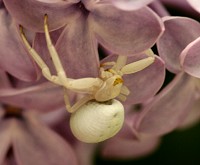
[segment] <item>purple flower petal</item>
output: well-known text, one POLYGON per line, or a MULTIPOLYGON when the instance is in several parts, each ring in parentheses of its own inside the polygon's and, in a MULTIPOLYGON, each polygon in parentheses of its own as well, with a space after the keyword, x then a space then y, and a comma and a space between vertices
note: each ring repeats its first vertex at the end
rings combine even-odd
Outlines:
POLYGON ((135 120, 130 120, 130 118, 126 117, 122 128, 115 136, 119 138, 129 139, 134 140, 138 140, 138 134, 136 130, 135 129, 134 127, 133 129, 133 121, 135 120))
POLYGON ((11 87, 11 83, 5 71, 0 70, 0 90, 2 88, 6 88, 11 87))
POLYGON ((73 21, 67 26, 61 35, 56 44, 56 47, 60 56, 63 65, 68 77, 72 78, 93 77, 97 77, 97 76, 99 72, 99 62, 97 48, 97 43, 90 29, 86 18, 83 15, 77 19, 73 21))
POLYGON ((47 111, 51 111, 59 108, 64 107, 63 91, 62 88, 59 87, 54 85, 53 84, 48 82, 49 83, 44 83, 39 85, 27 87, 28 88, 4 88, 0 89, 0 99, 2 102, 17 106, 19 106, 25 108, 40 110, 44 112, 47 111))
POLYGON ((194 79, 190 76, 186 74, 181 73, 161 92, 157 95, 153 101, 146 105, 146 107, 142 110, 140 116, 139 114, 136 123, 136 129, 139 132, 143 133, 147 133, 155 135, 161 135, 169 132, 176 128, 185 118, 188 113, 190 113, 190 106, 192 105, 194 98, 194 79))
POLYGON ((4 0, 5 5, 9 12, 12 16, 17 22, 18 23, 29 29, 31 29, 35 31, 43 31, 44 14, 48 14, 49 18, 50 29, 57 29, 63 26, 72 19, 76 17, 80 14, 78 8, 75 4, 79 2, 81 0, 69 0, 65 1, 61 0, 28 0, 30 1, 24 0, 19 0, 21 1, 15 0, 11 1, 9 0, 4 0))
POLYGON ((196 11, 200 12, 200 4, 198 0, 187 0, 187 1, 196 11))
POLYGON ((1 141, 0 146, 0 164, 2 164, 4 160, 8 150, 11 145, 11 139, 12 129, 11 124, 9 120, 0 120, 0 143, 1 141))
POLYGON ((164 33, 158 41, 158 45, 157 43, 159 54, 161 57, 166 63, 166 67, 172 72, 177 73, 181 71, 181 69, 179 57, 182 51, 187 45, 198 37, 199 37, 200 33, 200 26, 199 22, 196 21, 189 18, 183 17, 164 17, 163 19, 165 27, 166 28, 164 33))
POLYGON ((113 138, 104 143, 101 151, 103 156, 107 158, 127 159, 130 158, 132 159, 135 158, 149 154, 155 150, 158 146, 160 141, 158 138, 152 137, 140 137, 142 138, 138 140, 117 138, 113 138))
POLYGON ((80 165, 94 165, 93 163, 93 159, 95 155, 96 147, 97 149, 97 144, 91 144, 79 142, 76 142, 75 146, 74 146, 76 154, 78 158, 79 162, 80 165))
POLYGON ((70 145, 65 141, 57 134, 40 122, 35 118, 33 118, 33 114, 25 114, 25 119, 21 121, 18 121, 19 125, 16 129, 16 131, 13 138, 13 147, 17 162, 20 164, 27 165, 56 165, 54 164, 63 165, 69 164, 72 165, 78 165, 77 160, 74 152, 70 145))
MULTIPOLYGON (((191 111, 183 122, 180 124, 179 129, 187 129, 193 126, 198 123, 199 123, 200 119, 200 113, 199 109, 200 105, 200 100, 198 99, 197 99, 192 106, 191 111)), ((198 79, 197 81, 199 81, 198 79)))
POLYGON ((127 98, 126 102, 125 103, 131 104, 140 103, 145 101, 150 98, 156 94, 163 84, 165 77, 165 67, 164 63, 161 58, 160 58, 157 56, 155 56, 155 60, 153 64, 141 71, 136 73, 124 76, 125 86, 126 84, 130 91, 130 95, 127 98))
POLYGON ((136 54, 141 52, 153 46, 160 34, 163 32, 164 28, 162 23, 158 17, 153 11, 148 8, 143 8, 136 11, 126 11, 118 9, 111 5, 105 5, 96 5, 93 9, 89 18, 90 26, 94 31, 99 42, 109 50, 122 55, 127 55, 136 54), (147 26, 149 28, 143 28, 147 26))
POLYGON ((200 54, 199 56, 200 48, 200 37, 198 38, 192 42, 185 48, 181 54, 181 63, 183 67, 183 70, 189 74, 195 77, 200 78, 200 54))
POLYGON ((0 108, 0 120, 1 122, 2 118, 5 114, 5 110, 1 107, 0 108))
POLYGON ((133 111, 135 110, 133 106, 134 105, 128 105, 124 104, 125 110, 125 118, 124 123, 122 128, 119 132, 115 137, 118 138, 126 139, 137 140, 139 139, 137 129, 136 131, 134 127, 133 127, 135 120, 137 116, 137 112, 133 111))
POLYGON ((64 132, 65 133, 66 133, 68 128, 67 127, 66 125, 69 125, 68 122, 70 114, 71 113, 66 113, 66 110, 63 108, 59 109, 57 109, 57 110, 46 113, 40 113, 40 117, 39 115, 40 120, 41 120, 47 125, 51 127, 51 128, 57 126, 55 130, 61 134, 58 130, 60 129, 58 128, 60 125, 61 129, 60 130, 64 132))
MULTIPOLYGON (((18 165, 16 162, 16 161, 13 154, 11 153, 7 158, 6 156, 6 160, 5 158, 3 164, 0 165, 18 165)), ((12 151, 11 150, 11 152, 12 152, 12 151)))
POLYGON ((108 0, 106 1, 111 1, 111 3, 120 9, 125 10, 135 10, 139 9, 152 2, 154 0, 108 0))
MULTIPOLYGON (((46 41, 45 36, 45 34, 43 33, 36 33, 36 35, 34 41, 33 46, 36 51, 47 65, 48 66, 50 70, 52 75, 57 75, 55 68, 55 66, 53 64, 52 59, 48 50, 46 41)), ((52 31, 50 34, 52 43, 54 44, 52 45, 55 45, 60 35, 63 30, 63 28, 61 28, 55 31, 52 31)), ((61 60, 62 62, 62 59, 61 60)), ((41 72, 41 69, 40 70, 41 72)))
POLYGON ((14 76, 22 80, 27 81, 34 80, 38 77, 37 76, 35 72, 35 68, 29 56, 24 49, 22 45, 21 39, 18 33, 18 28, 17 26, 5 9, 1 8, 3 9, 0 9, 0 24, 1 22, 0 31, 0 48, 1 54, 0 67, 14 76))
POLYGON ((109 4, 109 5, 111 4, 118 8, 122 10, 130 11, 132 10, 136 10, 141 8, 152 2, 154 0, 106 0, 96 1, 96 2, 92 0, 82 0, 83 3, 87 5, 85 6, 89 6, 90 4, 91 7, 91 2, 93 2, 93 7, 95 3, 95 5, 102 4, 109 4), (89 3, 89 5, 87 4, 89 3))
POLYGON ((165 6, 170 8, 171 9, 176 9, 177 11, 181 11, 181 12, 183 11, 187 13, 187 14, 191 14, 192 13, 196 15, 196 17, 198 13, 195 11, 194 10, 188 3, 189 0, 160 0, 165 6))

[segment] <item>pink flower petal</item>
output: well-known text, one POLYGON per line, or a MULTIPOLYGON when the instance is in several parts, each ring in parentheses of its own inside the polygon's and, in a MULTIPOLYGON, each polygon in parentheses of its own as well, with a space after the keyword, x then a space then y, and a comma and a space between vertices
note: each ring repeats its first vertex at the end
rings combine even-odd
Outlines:
MULTIPOLYGON (((191 111, 183 122, 180 124, 179 129, 187 129, 193 126, 198 123, 199 123, 200 119, 200 111, 199 109, 200 105, 200 101, 199 99, 195 101, 191 109, 191 111)), ((199 81, 198 79, 197 81, 199 81)))
POLYGON ((0 99, 2 102, 21 107, 25 108, 32 109, 40 110, 44 112, 47 111, 51 111, 65 106, 64 103, 63 95, 63 91, 61 87, 56 86, 51 83, 47 82, 48 83, 39 84, 41 85, 32 86, 25 88, 18 89, 12 88, 4 88, 0 89, 0 99))
POLYGON ((22 43, 21 39, 19 35, 19 31, 17 26, 10 16, 4 8, 3 7, 0 11, 0 20, 1 24, 0 29, 0 50, 1 54, 0 67, 5 71, 22 80, 27 81, 35 80, 37 77, 35 70, 35 68, 29 56, 24 49, 22 43))
POLYGON ((91 144, 79 142, 76 142, 75 146, 74 146, 76 154, 78 158, 79 162, 80 165, 94 165, 93 162, 93 158, 94 158, 97 147, 97 144, 91 144))
POLYGON ((165 27, 166 28, 164 33, 159 40, 157 44, 158 48, 159 54, 161 57, 166 63, 166 67, 172 72, 177 73, 181 71, 181 69, 179 57, 183 49, 191 42, 197 38, 200 34, 200 26, 199 22, 196 21, 189 18, 183 17, 164 17, 163 19, 165 27))
POLYGON ((146 105, 146 107, 142 110, 140 116, 139 114, 136 123, 136 130, 138 130, 138 132, 151 134, 154 135, 162 135, 167 133, 171 131, 177 127, 185 118, 190 111, 194 98, 194 91, 195 87, 194 83, 194 79, 190 76, 186 74, 179 74, 166 88, 157 95, 153 101, 146 105))
POLYGON ((101 151, 103 156, 107 158, 128 159, 132 158, 131 159, 140 157, 151 153, 158 147, 159 143, 160 142, 158 138, 152 137, 140 137, 142 138, 138 140, 117 138, 113 138, 104 143, 101 151))
POLYGON ((170 8, 171 9, 175 9, 180 12, 182 12, 182 11, 187 13, 188 14, 193 14, 197 16, 199 16, 196 14, 198 14, 189 4, 188 2, 191 0, 160 0, 165 6, 170 8))
POLYGON ((70 24, 66 27, 58 40, 56 44, 56 47, 60 56, 63 65, 68 77, 72 78, 93 77, 97 77, 99 73, 99 62, 97 48, 97 43, 90 29, 86 18, 82 14, 82 16, 70 22, 70 24))
MULTIPOLYGON (((33 46, 36 51, 47 65, 48 66, 50 70, 52 75, 57 75, 56 71, 55 70, 55 66, 53 64, 52 59, 48 50, 46 41, 45 36, 45 34, 43 33, 36 33, 36 35, 34 41, 33 46)), ((55 45, 58 39, 64 28, 60 28, 60 29, 50 32, 51 40, 53 44, 54 45, 55 45)), ((42 70, 40 69, 39 69, 40 71, 42 70)), ((62 62, 62 59, 61 60, 62 62)))
POLYGON ((120 9, 125 10, 135 10, 139 9, 152 2, 154 0, 111 0, 111 1, 113 4, 114 5, 120 9))
POLYGON ((21 1, 15 0, 12 1, 8 0, 4 0, 5 5, 9 12, 16 21, 17 23, 22 25, 27 28, 36 31, 43 31, 44 14, 48 14, 49 23, 50 25, 50 29, 57 29, 63 26, 72 19, 73 19, 79 15, 79 10, 75 4, 79 2, 81 0, 69 0, 65 1, 61 0, 28 0, 30 1, 24 0, 19 0, 21 1))
POLYGON ((143 8, 136 11, 128 11, 120 10, 111 5, 101 4, 103 5, 97 5, 92 9, 91 14, 89 18, 90 26, 94 31, 99 42, 109 50, 122 55, 128 55, 140 53, 145 50, 153 46, 156 41, 163 31, 164 29, 163 25, 160 19, 153 11, 148 8, 143 8), (143 28, 147 26, 149 28, 143 28))
POLYGON ((200 37, 198 38, 192 42, 185 48, 181 54, 181 63, 183 67, 183 70, 189 74, 195 77, 200 78, 200 58, 199 54, 200 50, 200 37))
POLYGON ((13 154, 12 155, 12 150, 11 153, 4 161, 3 164, 0 165, 18 165, 16 162, 16 161, 13 154))
MULTIPOLYGON (((96 1, 96 4, 111 4, 118 8, 122 10, 130 11, 132 10, 136 10, 141 8, 152 2, 154 0, 103 0, 99 1, 96 1)), ((88 0, 83 0, 81 1, 87 2, 88 0)), ((91 1, 93 0, 90 0, 91 1)))
POLYGON ((5 71, 0 70, 0 90, 2 88, 6 88, 11 87, 11 83, 5 71))
MULTIPOLYGON (((125 120, 122 128, 119 132, 115 137, 118 138, 129 139, 134 140, 138 140, 138 133, 133 126, 133 124, 135 120, 135 115, 131 114, 126 114, 125 116, 125 120)), ((127 109, 125 109, 125 112, 127 112, 127 109)))
POLYGON ((127 98, 126 103, 132 104, 139 103, 143 102, 150 98, 156 94, 163 84, 165 77, 165 67, 164 63, 160 57, 156 56, 154 63, 153 63, 148 67, 141 71, 134 74, 128 75, 124 78, 125 83, 131 92, 129 96, 127 98))
POLYGON ((0 120, 0 143, 1 141, 0 146, 0 164, 2 164, 4 160, 8 150, 11 145, 11 139, 12 129, 11 124, 9 120, 0 120))
POLYGON ((196 11, 200 12, 200 4, 198 0, 187 0, 187 1, 196 11))
POLYGON ((16 130, 13 139, 13 147, 17 162, 21 165, 36 165, 34 164, 41 165, 64 165, 68 164, 73 165, 78 165, 77 160, 74 152, 70 145, 62 138, 57 134, 37 120, 37 119, 33 117, 33 114, 25 114, 25 119, 21 121, 17 121, 21 123, 19 123, 19 127, 16 127, 16 130))

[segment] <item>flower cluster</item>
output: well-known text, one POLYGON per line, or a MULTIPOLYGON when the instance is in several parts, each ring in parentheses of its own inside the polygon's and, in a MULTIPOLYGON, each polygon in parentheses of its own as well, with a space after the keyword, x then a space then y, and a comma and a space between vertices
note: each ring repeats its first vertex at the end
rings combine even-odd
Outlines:
POLYGON ((199 105, 200 101, 200 58, 199 54, 200 48, 200 25, 197 20, 200 15, 200 6, 196 0, 112 0, 62 0, 0 0, 0 122, 0 164, 41 165, 67 164, 76 165, 92 165, 93 156, 100 143, 90 144, 79 141, 73 134, 71 128, 77 127, 76 123, 80 123, 78 130, 83 138, 93 142, 94 137, 103 135, 98 133, 100 125, 107 125, 102 127, 103 131, 107 131, 108 137, 95 140, 101 143, 100 153, 104 158, 135 158, 150 153, 158 147, 162 136, 180 127, 188 127, 200 119, 199 105), (114 121, 106 123, 97 121, 101 114, 110 120, 108 113, 115 119, 117 114, 101 112, 101 103, 106 107, 112 105, 109 101, 114 99, 119 100, 124 107, 124 123, 120 117, 121 130, 111 136, 109 131, 118 124, 114 121), (97 108, 89 111, 98 118, 88 117, 84 111, 79 118, 74 120, 74 125, 70 127, 71 116, 84 107, 88 105, 91 100, 99 105, 101 113, 96 114, 97 108), (188 13, 187 17, 172 15, 169 8, 176 8, 188 13), (174 79, 165 86, 166 69, 174 74, 174 79), (81 132, 85 127, 90 131, 85 134, 81 132))

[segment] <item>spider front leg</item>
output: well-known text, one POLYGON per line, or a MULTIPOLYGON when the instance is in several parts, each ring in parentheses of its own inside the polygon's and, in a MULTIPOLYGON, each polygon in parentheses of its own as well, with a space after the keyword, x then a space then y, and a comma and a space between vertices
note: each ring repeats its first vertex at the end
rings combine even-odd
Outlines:
POLYGON ((58 54, 53 44, 52 43, 49 32, 48 28, 48 24, 47 19, 48 21, 48 16, 46 13, 44 16, 44 28, 45 36, 47 44, 47 47, 49 51, 51 57, 57 73, 57 75, 60 81, 64 86, 64 84, 67 85, 68 83, 68 82, 64 69, 62 65, 58 54))
POLYGON ((148 57, 132 63, 128 64, 121 68, 121 72, 124 74, 130 74, 138 72, 144 69, 150 65, 155 61, 155 56, 149 55, 148 53, 148 57))
POLYGON ((68 82, 65 72, 55 48, 52 43, 49 32, 48 27, 47 21, 48 17, 45 13, 44 20, 44 26, 45 36, 47 44, 48 49, 54 65, 57 73, 57 76, 53 75, 52 76, 48 67, 37 52, 32 48, 27 40, 23 31, 23 27, 21 25, 20 28, 20 33, 22 40, 24 43, 24 44, 28 50, 30 54, 35 61, 39 66, 40 67, 45 78, 46 78, 50 81, 58 85, 65 86, 67 86, 68 82))
POLYGON ((40 56, 35 50, 35 49, 32 48, 27 40, 25 35, 23 31, 23 28, 20 24, 20 34, 23 42, 29 53, 37 64, 39 64, 37 65, 41 68, 43 76, 50 81, 58 85, 61 85, 61 83, 58 78, 57 76, 51 74, 51 73, 48 67, 45 62, 44 62, 40 56))

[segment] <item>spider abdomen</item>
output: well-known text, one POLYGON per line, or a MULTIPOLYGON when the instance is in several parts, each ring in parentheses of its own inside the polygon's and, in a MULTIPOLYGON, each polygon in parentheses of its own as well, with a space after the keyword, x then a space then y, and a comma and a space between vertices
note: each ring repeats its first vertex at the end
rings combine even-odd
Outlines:
POLYGON ((123 124, 124 120, 124 108, 122 104, 118 101, 114 99, 109 101, 101 103, 93 100, 88 102, 84 105, 80 107, 77 111, 72 114, 70 120, 70 126, 73 133, 75 137, 81 141, 88 143, 95 143, 103 141, 115 135, 121 128, 123 124))

